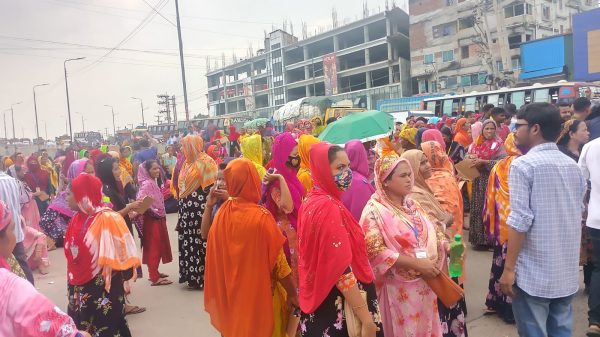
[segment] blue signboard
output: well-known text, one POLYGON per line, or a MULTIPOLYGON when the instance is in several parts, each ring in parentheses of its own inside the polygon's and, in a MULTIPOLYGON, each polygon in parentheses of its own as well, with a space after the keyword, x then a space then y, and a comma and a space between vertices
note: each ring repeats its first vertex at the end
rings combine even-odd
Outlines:
POLYGON ((572 20, 573 24, 573 44, 574 66, 574 79, 577 81, 596 81, 600 80, 600 59, 597 53, 600 48, 600 8, 584 12, 574 15, 572 20))
POLYGON ((562 74, 566 65, 565 54, 565 42, 566 36, 561 35, 528 42, 521 44, 521 55, 522 71, 519 79, 524 80, 562 74))

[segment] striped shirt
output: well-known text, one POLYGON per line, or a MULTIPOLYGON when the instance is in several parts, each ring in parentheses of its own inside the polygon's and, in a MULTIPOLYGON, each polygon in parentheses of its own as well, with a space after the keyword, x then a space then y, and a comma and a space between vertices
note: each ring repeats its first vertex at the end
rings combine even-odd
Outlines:
POLYGON ((21 214, 21 189, 18 181, 4 172, 0 171, 0 200, 6 203, 12 215, 15 225, 15 230, 16 242, 19 243, 24 240, 24 233, 21 224, 20 216, 21 214))
POLYGON ((544 143, 534 147, 526 154, 514 160, 510 168, 509 177, 510 203, 511 211, 506 223, 516 231, 527 234, 518 258, 516 268, 516 284, 529 295, 544 298, 559 298, 569 296, 577 292, 579 285, 579 260, 583 198, 586 190, 586 182, 577 164, 571 159, 559 151, 555 143, 544 143))

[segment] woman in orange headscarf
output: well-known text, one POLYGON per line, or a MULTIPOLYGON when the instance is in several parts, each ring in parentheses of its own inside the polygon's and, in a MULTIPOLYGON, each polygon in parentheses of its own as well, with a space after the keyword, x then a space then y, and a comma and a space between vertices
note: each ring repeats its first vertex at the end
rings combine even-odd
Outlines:
POLYGON ((471 126, 466 118, 460 118, 457 123, 454 132, 454 141, 466 148, 472 143, 472 138, 469 134, 469 129, 470 131, 471 126))
MULTIPOLYGON (((232 337, 248 336, 249 333, 256 336, 285 336, 285 325, 281 319, 287 316, 281 313, 282 305, 286 302, 297 306, 297 297, 289 268, 282 249, 285 239, 269 211, 258 205, 261 194, 261 182, 254 164, 249 159, 241 158, 229 163, 223 174, 230 198, 219 208, 208 236, 208 247, 206 259, 206 286, 204 296, 205 309, 210 315, 212 324, 223 336, 232 337), (283 297, 273 298, 278 294, 283 294, 283 297), (276 314, 272 311, 276 308, 280 309, 276 314), (272 288, 276 288, 274 296, 272 288)), ((285 312, 289 312, 289 307, 282 306, 285 312)))
POLYGON ((300 181, 304 187, 306 193, 310 192, 313 187, 313 183, 309 167, 310 159, 309 151, 313 145, 320 142, 319 139, 311 135, 303 135, 299 137, 298 146, 298 153, 301 160, 300 164, 300 168, 298 171, 297 176, 300 181))
POLYGON ((196 135, 188 135, 182 139, 182 152, 186 156, 178 178, 179 217, 177 227, 179 234, 179 283, 187 283, 189 288, 198 289, 203 289, 204 285, 205 243, 201 236, 200 231, 204 205, 207 199, 210 188, 216 180, 218 168, 214 160, 203 151, 203 141, 201 137, 196 135))

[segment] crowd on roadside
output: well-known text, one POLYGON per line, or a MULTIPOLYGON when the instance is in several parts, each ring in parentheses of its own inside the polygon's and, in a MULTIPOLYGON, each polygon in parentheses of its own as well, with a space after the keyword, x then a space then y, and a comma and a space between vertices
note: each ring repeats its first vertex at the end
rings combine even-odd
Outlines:
POLYGON ((535 102, 522 107, 483 105, 480 111, 462 111, 458 117, 409 118, 386 137, 373 141, 351 140, 343 147, 318 140, 324 128, 321 118, 289 124, 279 133, 270 121, 252 131, 231 126, 222 131, 211 123, 202 131, 192 126, 183 134, 173 133, 167 138, 164 154, 150 135, 131 143, 102 145, 97 148, 71 147, 51 157, 44 149, 28 157, 18 152, 0 161, 0 311, 7 315, 0 324, 0 336, 131 336, 125 315, 142 314, 147 308, 125 303, 136 298, 129 283, 146 275, 152 286, 169 286, 174 282, 158 268, 173 260, 166 220, 167 213, 178 213, 177 232, 179 274, 176 282, 204 292, 204 305, 214 327, 225 337, 253 336, 467 336, 465 299, 461 296, 467 269, 458 275, 449 272, 449 264, 464 265, 465 255, 451 261, 450 245, 466 236, 475 250, 493 250, 485 312, 517 326, 520 336, 571 336, 572 324, 572 298, 579 288, 579 266, 583 266, 590 307, 588 336, 600 336, 600 263, 600 209, 587 206, 600 203, 600 107, 582 96, 567 107, 535 102), (33 272, 48 273, 48 250, 63 248, 67 262, 68 311, 65 315, 33 288, 33 272))

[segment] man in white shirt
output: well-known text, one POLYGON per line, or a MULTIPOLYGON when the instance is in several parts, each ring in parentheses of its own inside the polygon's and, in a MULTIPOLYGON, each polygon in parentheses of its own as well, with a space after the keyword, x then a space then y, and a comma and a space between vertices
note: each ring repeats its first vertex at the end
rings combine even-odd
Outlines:
POLYGON ((586 229, 593 245, 593 261, 595 262, 591 280, 588 302, 589 310, 588 314, 589 326, 587 336, 594 337, 600 337, 600 206, 600 137, 590 142, 584 146, 579 159, 579 165, 585 178, 590 180, 591 184, 591 193, 589 202, 588 215, 586 223, 586 229))

